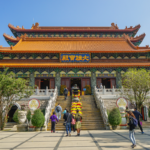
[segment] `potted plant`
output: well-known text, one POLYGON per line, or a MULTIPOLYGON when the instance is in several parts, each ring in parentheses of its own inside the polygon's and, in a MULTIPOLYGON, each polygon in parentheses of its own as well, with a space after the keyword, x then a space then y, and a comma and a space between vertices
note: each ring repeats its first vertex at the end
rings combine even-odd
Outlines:
POLYGON ((91 89, 90 85, 86 85, 85 88, 86 88, 85 95, 91 95, 91 89))
POLYGON ((38 131, 40 131, 40 129, 43 125, 45 120, 45 118, 43 114, 40 109, 36 109, 38 110, 35 110, 33 115, 31 121, 33 125, 34 127, 35 125, 35 130, 38 131))
POLYGON ((66 87, 66 85, 61 85, 60 90, 60 95, 63 95, 64 91, 64 90, 66 87))
POLYGON ((113 130, 115 130, 117 127, 121 122, 121 116, 120 112, 118 108, 115 108, 111 110, 108 117, 109 124, 111 125, 113 130))

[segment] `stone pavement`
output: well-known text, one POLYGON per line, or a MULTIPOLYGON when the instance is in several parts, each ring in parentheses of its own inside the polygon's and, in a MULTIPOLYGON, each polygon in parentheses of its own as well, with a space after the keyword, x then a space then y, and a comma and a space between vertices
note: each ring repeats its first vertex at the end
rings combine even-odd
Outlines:
MULTIPOLYGON (((114 150, 127 150, 132 149, 131 147, 131 143, 129 140, 128 133, 129 135, 128 130, 114 130, 116 131, 108 130, 92 130, 88 131, 81 131, 81 136, 79 137, 75 137, 76 133, 72 133, 72 137, 65 137, 66 133, 63 131, 59 131, 55 133, 45 132, 18 132, 0 131, 0 150, 105 150, 109 149, 114 150)), ((140 130, 136 130, 136 135, 135 135, 137 143, 137 147, 134 149, 143 150, 150 150, 150 129, 145 129, 145 134, 141 135, 140 130)))

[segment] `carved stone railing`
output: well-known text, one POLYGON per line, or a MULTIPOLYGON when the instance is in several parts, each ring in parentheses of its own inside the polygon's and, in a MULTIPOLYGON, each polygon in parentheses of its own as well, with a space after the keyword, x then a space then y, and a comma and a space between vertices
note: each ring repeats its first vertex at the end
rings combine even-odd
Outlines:
POLYGON ((95 86, 94 91, 94 95, 96 102, 97 106, 100 110, 103 120, 104 124, 106 130, 111 129, 109 128, 108 117, 106 107, 105 108, 104 103, 101 97, 100 92, 97 91, 102 89, 97 89, 95 86))
POLYGON ((51 113, 52 109, 55 107, 56 99, 57 99, 58 93, 57 86, 54 90, 53 94, 51 95, 50 96, 50 97, 48 101, 47 106, 45 110, 45 121, 44 125, 46 130, 47 130, 47 125, 48 127, 49 120, 51 113))
POLYGON ((38 88, 34 90, 34 95, 44 95, 42 96, 46 95, 50 95, 55 92, 53 91, 56 89, 48 89, 48 87, 45 88, 47 89, 40 89, 37 87, 38 88))

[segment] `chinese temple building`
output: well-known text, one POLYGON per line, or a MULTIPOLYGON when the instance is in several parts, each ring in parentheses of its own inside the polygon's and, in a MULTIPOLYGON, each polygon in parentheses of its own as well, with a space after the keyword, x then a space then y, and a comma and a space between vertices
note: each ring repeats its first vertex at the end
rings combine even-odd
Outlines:
POLYGON ((135 37, 135 36, 139 29, 140 25, 123 29, 119 29, 116 24, 112 23, 110 27, 42 27, 37 23, 30 29, 26 29, 23 27, 15 27, 10 24, 8 26, 13 33, 14 37, 9 36, 5 34, 3 35, 10 47, 4 47, 0 46, 0 71, 2 71, 4 66, 9 67, 9 71, 15 73, 16 77, 29 78, 31 86, 37 85, 40 89, 44 89, 47 87, 50 89, 57 86, 59 90, 61 85, 66 85, 70 91, 72 85, 77 84, 79 88, 83 91, 83 89, 86 85, 90 85, 93 89, 94 86, 98 86, 102 83, 105 88, 112 88, 113 86, 117 88, 121 87, 121 75, 129 68, 133 67, 150 69, 150 50, 149 46, 141 47, 139 46, 143 40, 145 36, 145 34, 135 37))

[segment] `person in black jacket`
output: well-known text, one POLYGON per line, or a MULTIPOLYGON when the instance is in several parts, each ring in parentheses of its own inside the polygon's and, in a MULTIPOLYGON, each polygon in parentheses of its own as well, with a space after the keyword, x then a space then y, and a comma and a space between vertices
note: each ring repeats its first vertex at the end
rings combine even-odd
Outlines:
POLYGON ((72 113, 71 115, 67 109, 67 113, 64 114, 63 119, 65 120, 66 124, 66 136, 68 136, 68 129, 69 131, 69 136, 71 136, 71 127, 72 117, 72 113))
POLYGON ((132 112, 130 111, 128 112, 129 116, 129 124, 128 122, 129 128, 129 137, 133 145, 132 146, 131 144, 132 148, 136 147, 136 142, 134 134, 135 134, 134 129, 135 129, 135 125, 133 123, 133 118, 136 119, 136 118, 132 112))
POLYGON ((64 90, 65 100, 67 99, 68 91, 67 86, 64 90))
POLYGON ((135 108, 133 112, 133 113, 138 121, 138 125, 140 128, 142 135, 144 133, 142 127, 140 123, 139 118, 140 116, 142 119, 142 115, 138 110, 137 112, 137 108, 135 108))

